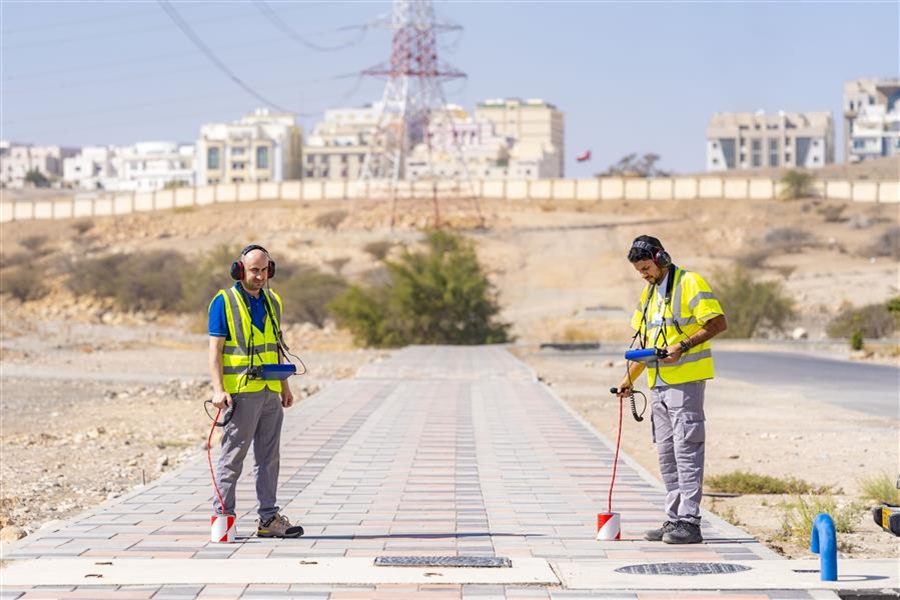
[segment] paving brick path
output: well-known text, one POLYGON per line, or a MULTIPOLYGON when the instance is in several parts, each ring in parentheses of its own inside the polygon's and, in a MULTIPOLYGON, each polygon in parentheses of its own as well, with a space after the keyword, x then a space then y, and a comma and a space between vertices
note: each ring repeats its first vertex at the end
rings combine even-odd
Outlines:
MULTIPOLYGON (((146 487, 50 530, 44 530, 4 549, 4 560, 35 561, 57 569, 51 559, 78 558, 99 566, 124 559, 176 559, 187 569, 198 560, 227 559, 226 568, 237 572, 252 559, 269 559, 271 566, 355 557, 396 556, 474 556, 555 561, 758 561, 777 557, 744 532, 708 514, 702 523, 706 544, 682 547, 642 541, 639 533, 661 521, 662 492, 657 483, 626 457, 620 457, 613 508, 623 514, 623 542, 594 541, 596 513, 605 510, 613 457, 609 444, 533 377, 530 370, 501 347, 411 347, 380 363, 365 366, 354 380, 338 382, 286 412, 279 493, 283 512, 306 528, 306 536, 295 541, 253 538, 255 512, 251 452, 238 489, 238 543, 221 545, 208 542, 211 488, 205 455, 146 487)), ((178 584, 164 581, 151 585, 99 585, 101 578, 86 583, 3 585, 1 598, 391 598, 407 597, 476 598, 672 597, 677 593, 567 589, 564 584, 544 585, 363 582, 346 567, 347 573, 327 583, 178 584)), ((812 598, 804 591, 758 592, 756 597, 812 598)), ((734 592, 712 596, 748 598, 747 593, 734 592)))

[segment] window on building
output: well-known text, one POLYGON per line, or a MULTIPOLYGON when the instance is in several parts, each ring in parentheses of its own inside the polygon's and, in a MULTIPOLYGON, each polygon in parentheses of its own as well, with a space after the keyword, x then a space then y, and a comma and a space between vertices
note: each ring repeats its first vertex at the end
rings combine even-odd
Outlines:
POLYGON ((719 162, 717 158, 712 158, 711 163, 714 165, 718 165, 719 162))
POLYGON ((246 150, 246 148, 242 146, 233 146, 230 150, 232 156, 240 156, 245 154, 246 150))
POLYGON ((769 138, 768 143, 769 157, 768 166, 773 167, 777 167, 779 164, 779 155, 778 140, 773 138, 769 138))
POLYGON ((246 163, 240 162, 232 162, 231 165, 231 169, 234 170, 241 170, 245 169, 246 165, 246 163))
POLYGON ((208 148, 207 153, 207 169, 220 169, 220 149, 216 147, 212 148, 208 148))
POLYGON ((261 146, 256 148, 256 167, 259 169, 269 169, 269 148, 266 146, 261 146))
POLYGON ((310 155, 307 155, 306 160, 307 164, 311 165, 315 163, 315 155, 310 155))
POLYGON ((790 153, 786 153, 785 156, 785 164, 787 164, 791 162, 792 160, 792 156, 790 153))
POLYGON ((762 167, 762 154, 761 149, 762 145, 761 140, 756 139, 751 141, 751 167, 762 167))

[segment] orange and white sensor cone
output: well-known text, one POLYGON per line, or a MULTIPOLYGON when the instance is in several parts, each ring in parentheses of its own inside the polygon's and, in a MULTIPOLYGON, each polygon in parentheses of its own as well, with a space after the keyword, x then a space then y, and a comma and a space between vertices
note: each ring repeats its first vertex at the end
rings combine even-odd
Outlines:
POLYGON ((215 515, 211 517, 211 542, 222 543, 230 543, 234 542, 236 532, 234 515, 215 515))
POLYGON ((621 524, 620 513, 614 512, 607 513, 597 513, 597 531, 596 540, 601 541, 621 540, 621 524))

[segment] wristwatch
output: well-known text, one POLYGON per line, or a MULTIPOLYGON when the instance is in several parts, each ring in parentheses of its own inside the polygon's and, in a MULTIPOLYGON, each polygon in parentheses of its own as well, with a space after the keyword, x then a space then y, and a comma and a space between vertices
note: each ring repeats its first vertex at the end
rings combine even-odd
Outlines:
POLYGON ((690 348, 691 346, 685 339, 678 343, 681 349, 682 353, 686 353, 690 348))

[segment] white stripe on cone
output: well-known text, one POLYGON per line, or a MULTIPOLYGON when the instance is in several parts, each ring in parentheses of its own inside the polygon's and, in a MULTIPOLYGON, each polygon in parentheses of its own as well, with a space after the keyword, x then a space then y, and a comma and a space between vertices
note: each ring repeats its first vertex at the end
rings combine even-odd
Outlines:
POLYGON ((235 515, 215 515, 211 517, 211 542, 229 543, 234 542, 236 530, 235 525, 235 515))
POLYGON ((597 531, 596 540, 604 541, 617 540, 621 540, 620 513, 613 512, 611 513, 598 513, 597 518, 597 531))

